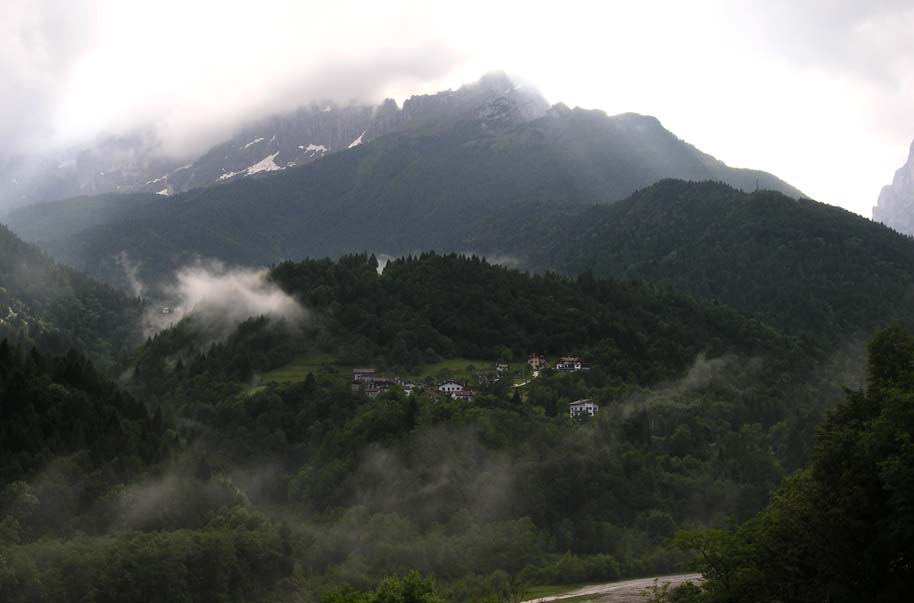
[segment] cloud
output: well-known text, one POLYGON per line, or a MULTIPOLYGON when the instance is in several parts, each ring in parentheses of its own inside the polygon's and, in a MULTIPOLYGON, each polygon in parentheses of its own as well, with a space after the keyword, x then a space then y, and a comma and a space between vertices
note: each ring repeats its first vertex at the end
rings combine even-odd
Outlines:
POLYGON ((756 44, 772 48, 775 35, 781 40, 776 53, 801 65, 830 70, 845 75, 854 75, 866 80, 893 85, 911 76, 907 68, 914 60, 914 37, 911 33, 914 22, 914 6, 907 0, 877 0, 866 2, 855 0, 813 0, 799 3, 788 0, 773 0, 763 3, 744 2, 733 3, 733 20, 753 32, 756 44))
POLYGON ((245 121, 319 100, 350 101, 375 101, 396 90, 443 75, 460 59, 436 32, 434 8, 411 2, 375 4, 348 1, 325 3, 276 0, 259 4, 255 11, 248 1, 222 0, 140 2, 105 0, 60 3, 49 0, 8 0, 0 10, 0 86, 5 92, 0 104, 0 157, 91 139, 98 135, 152 131, 159 138, 164 152, 174 155, 197 154, 245 121))
POLYGON ((248 318, 260 316, 297 323, 306 317, 306 311, 296 300, 269 280, 267 269, 236 268, 232 270, 217 262, 199 263, 183 268, 176 273, 174 282, 161 288, 162 305, 149 308, 144 319, 144 332, 148 335, 167 328, 185 318, 193 317, 196 324, 215 337, 221 337, 229 334, 233 328, 248 318))
POLYGON ((131 293, 136 297, 143 297, 146 292, 146 287, 139 277, 139 271, 141 267, 141 263, 131 261, 126 251, 121 251, 116 258, 117 265, 123 270, 127 284, 131 293))
POLYGON ((49 0, 5 0, 0 6, 0 88, 4 91, 0 106, 0 158, 3 159, 3 151, 32 149, 51 134, 51 117, 61 96, 65 94, 68 79, 75 65, 88 49, 96 32, 96 15, 92 5, 81 7, 74 3, 56 3, 49 0))
POLYGON ((415 433, 415 438, 408 447, 370 445, 363 449, 359 467, 348 477, 355 495, 347 504, 367 507, 375 511, 399 513, 422 525, 429 525, 443 521, 461 509, 486 520, 496 519, 512 507, 517 469, 513 460, 503 451, 487 449, 480 441, 479 433, 472 429, 447 425, 426 426, 415 433))

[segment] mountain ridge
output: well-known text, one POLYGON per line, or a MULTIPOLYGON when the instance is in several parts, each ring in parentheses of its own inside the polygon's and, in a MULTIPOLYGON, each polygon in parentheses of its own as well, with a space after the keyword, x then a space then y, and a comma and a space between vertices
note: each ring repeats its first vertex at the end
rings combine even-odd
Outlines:
POLYGON ((633 113, 610 116, 601 111, 546 105, 538 95, 519 95, 506 78, 491 77, 453 91, 409 99, 399 114, 406 114, 405 127, 307 164, 274 171, 264 178, 234 177, 216 185, 166 197, 151 195, 85 197, 11 211, 7 221, 26 239, 43 245, 57 258, 110 281, 123 251, 142 264, 148 276, 158 277, 197 256, 237 263, 258 264, 372 249, 389 255, 428 249, 490 252, 476 246, 494 213, 516 211, 522 216, 542 205, 567 207, 615 202, 661 179, 722 180, 743 189, 774 188, 799 196, 798 190, 765 172, 732 168, 673 135, 657 118, 633 113))
POLYGON ((503 127, 539 116, 548 108, 548 102, 534 89, 516 87, 503 72, 493 72, 459 88, 426 95, 414 95, 405 100, 402 109, 390 97, 378 104, 340 104, 331 101, 313 102, 288 112, 275 114, 242 124, 236 131, 201 154, 189 159, 173 159, 164 154, 154 132, 144 132, 104 138, 93 144, 37 157, 21 157, 0 166, 0 204, 24 205, 84 195, 147 192, 168 196, 234 179, 277 171, 309 163, 329 154, 354 147, 394 131, 437 120, 447 122, 448 113, 463 115, 487 109, 487 114, 478 116, 490 127, 503 127))
MULTIPOLYGON (((164 155, 153 132, 106 138, 93 145, 37 157, 18 158, 0 167, 0 204, 14 207, 84 195, 145 192, 167 196, 251 176, 261 176, 312 163, 317 160, 391 134, 424 132, 430 136, 463 127, 469 136, 506 130, 550 116, 564 116, 588 110, 550 104, 534 87, 515 84, 504 72, 492 72, 472 83, 438 93, 410 96, 400 108, 392 98, 375 105, 340 105, 329 102, 313 102, 290 112, 277 114, 241 125, 233 134, 201 154, 187 159, 171 159, 164 155)), ((724 172, 732 168, 688 145, 694 155, 703 157, 691 169, 702 168, 749 191, 758 177, 764 187, 775 187, 797 196, 800 192, 765 172, 749 173, 730 181, 724 172)), ((594 109, 595 115, 622 123, 638 114, 624 113, 614 117, 594 109)), ((635 189, 628 185, 623 194, 613 193, 619 199, 635 189)), ((689 174, 664 172, 662 176, 675 177, 689 174)), ((651 127, 663 129, 657 119, 651 127)))

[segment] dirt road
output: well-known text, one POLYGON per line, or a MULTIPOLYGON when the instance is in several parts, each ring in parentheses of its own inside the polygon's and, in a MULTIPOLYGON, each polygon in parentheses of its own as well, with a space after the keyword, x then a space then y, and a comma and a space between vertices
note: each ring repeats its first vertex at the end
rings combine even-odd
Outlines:
MULTIPOLYGON (((593 595, 590 601, 602 603, 639 603, 645 600, 641 593, 653 585, 654 578, 639 579, 587 586, 579 589, 558 595, 529 600, 522 603, 540 603, 559 602, 565 599, 587 595, 593 595)), ((700 574, 682 574, 658 577, 658 585, 668 581, 674 586, 687 581, 696 582, 700 580, 700 574)))

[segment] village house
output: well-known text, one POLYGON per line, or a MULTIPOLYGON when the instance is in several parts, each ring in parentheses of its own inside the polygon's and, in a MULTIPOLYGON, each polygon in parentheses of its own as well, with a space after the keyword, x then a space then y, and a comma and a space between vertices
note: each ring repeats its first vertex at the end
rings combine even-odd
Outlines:
POLYGON ((376 369, 372 368, 352 368, 352 380, 354 383, 361 382, 369 382, 374 380, 376 376, 376 369))
POLYGON ((377 378, 370 381, 364 381, 358 384, 354 384, 352 387, 362 389, 368 397, 373 399, 390 390, 396 384, 394 381, 387 379, 377 378))
POLYGON ((458 382, 454 381, 448 381, 441 384, 437 387, 437 390, 442 393, 449 394, 466 389, 464 385, 458 382))
POLYGON ((390 380, 379 378, 375 368, 354 368, 352 371, 352 385, 351 387, 353 392, 363 391, 370 398, 375 398, 390 389, 393 384, 390 380))
POLYGON ((587 368, 581 358, 577 357, 561 357, 554 368, 561 372, 572 372, 584 370, 587 368))
POLYGON ((545 368, 548 366, 548 362, 545 356, 537 354, 531 354, 528 358, 528 364, 532 370, 537 371, 545 368))
POLYGON ((569 403, 569 411, 572 418, 580 416, 594 416, 599 410, 599 405, 590 399, 581 399, 576 401, 569 403))
POLYGON ((479 392, 472 390, 460 389, 462 390, 457 390, 451 393, 451 397, 456 400, 472 401, 474 397, 478 395, 479 392))
POLYGON ((397 379, 396 383, 403 389, 404 393, 408 396, 412 395, 413 393, 421 391, 421 387, 419 384, 406 380, 397 379))

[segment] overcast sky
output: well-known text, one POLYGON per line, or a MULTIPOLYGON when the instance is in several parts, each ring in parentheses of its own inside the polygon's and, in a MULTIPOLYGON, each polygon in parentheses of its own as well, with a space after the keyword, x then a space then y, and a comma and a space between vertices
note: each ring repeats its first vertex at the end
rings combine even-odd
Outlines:
POLYGON ((246 119, 322 99, 370 101, 457 86, 499 68, 538 87, 549 100, 616 113, 631 111, 654 115, 676 134, 731 165, 769 170, 818 199, 868 216, 880 189, 905 160, 914 134, 914 0, 723 0, 596 2, 397 1, 365 2, 244 1, 1 0, 0 13, 0 155, 38 150, 110 132, 153 127, 170 153, 196 153, 246 119))

